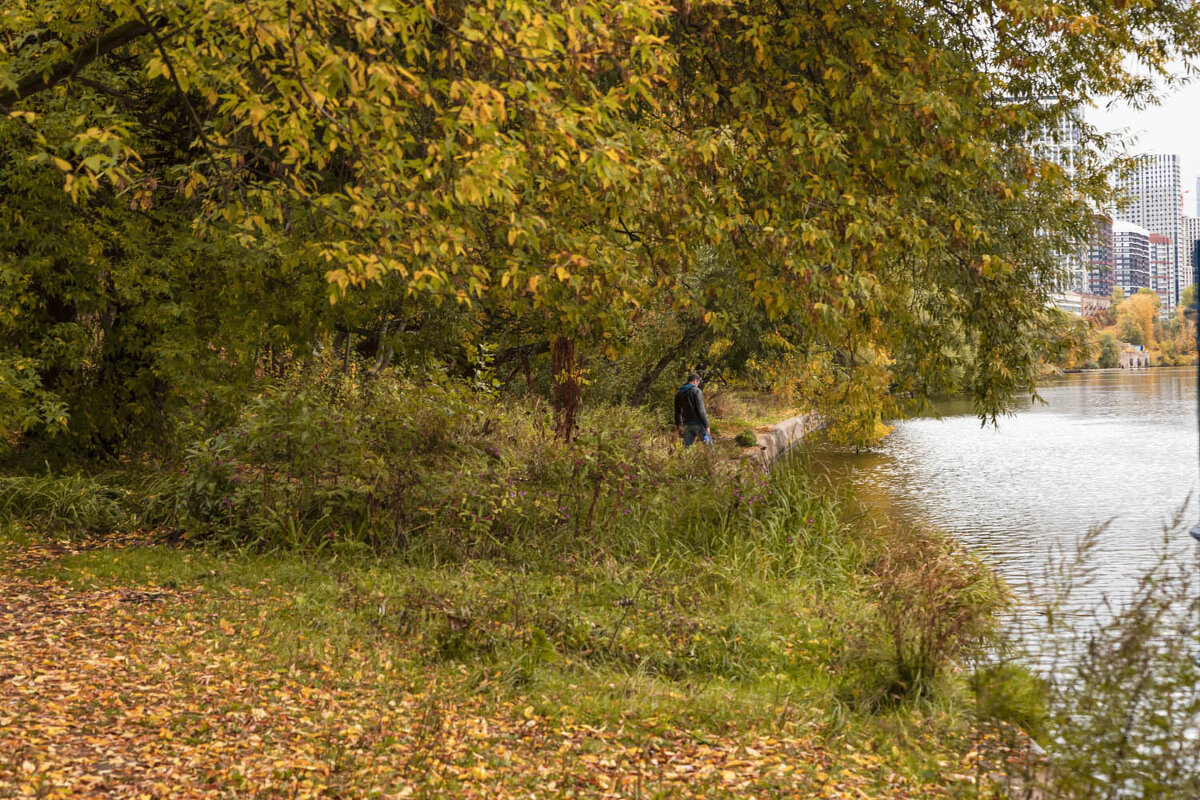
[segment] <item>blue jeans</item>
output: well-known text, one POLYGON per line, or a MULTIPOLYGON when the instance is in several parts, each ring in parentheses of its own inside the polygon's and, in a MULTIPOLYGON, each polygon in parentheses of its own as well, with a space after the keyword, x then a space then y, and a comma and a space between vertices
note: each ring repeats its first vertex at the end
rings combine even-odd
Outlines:
POLYGON ((695 441, 704 441, 706 437, 706 430, 704 426, 697 423, 684 425, 683 438, 685 447, 691 446, 695 441))

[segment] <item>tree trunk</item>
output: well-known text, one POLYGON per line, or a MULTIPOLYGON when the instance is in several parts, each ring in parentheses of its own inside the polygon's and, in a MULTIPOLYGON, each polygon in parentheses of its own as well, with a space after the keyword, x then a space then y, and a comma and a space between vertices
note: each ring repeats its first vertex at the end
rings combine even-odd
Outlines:
POLYGON ((644 405, 650 389, 660 376, 662 371, 672 362, 686 355, 688 351, 700 337, 706 327, 701 324, 696 324, 686 330, 684 335, 680 341, 666 352, 662 357, 645 371, 635 386, 630 396, 630 405, 644 405))
POLYGON ((556 438, 569 443, 573 437, 580 396, 579 376, 575 358, 573 342, 566 336, 558 336, 553 343, 552 375, 553 379, 553 400, 556 413, 556 438))

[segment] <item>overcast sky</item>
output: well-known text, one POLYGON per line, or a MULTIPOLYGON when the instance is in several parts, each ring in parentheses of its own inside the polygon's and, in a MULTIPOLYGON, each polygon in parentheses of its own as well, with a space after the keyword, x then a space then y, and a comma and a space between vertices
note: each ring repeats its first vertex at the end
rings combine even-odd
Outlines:
POLYGON ((1138 110, 1131 109, 1122 104, 1108 109, 1098 109, 1091 112, 1088 117, 1101 129, 1111 131, 1126 129, 1134 141, 1130 151, 1180 155, 1181 159, 1181 174, 1184 192, 1184 214, 1196 215, 1196 180, 1200 173, 1200 81, 1194 81, 1166 98, 1161 105, 1138 110))

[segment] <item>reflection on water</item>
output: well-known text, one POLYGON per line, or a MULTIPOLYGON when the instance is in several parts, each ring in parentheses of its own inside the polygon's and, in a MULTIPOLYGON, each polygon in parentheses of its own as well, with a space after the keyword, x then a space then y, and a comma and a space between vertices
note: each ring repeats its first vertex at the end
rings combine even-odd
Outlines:
MULTIPOLYGON (((1051 549, 1071 546, 1091 526, 1112 520, 1102 538, 1095 591, 1077 598, 1088 603, 1103 591, 1113 598, 1129 588, 1136 574, 1152 565, 1162 542, 1163 527, 1187 501, 1197 484, 1197 421, 1196 368, 1078 373, 1046 382, 1039 390, 1046 404, 1024 403, 995 427, 982 426, 966 401, 950 401, 937 407, 942 419, 918 418, 897 423, 894 432, 877 452, 859 454, 814 452, 813 460, 840 481, 850 480, 859 499, 900 519, 933 525, 947 531, 982 554, 1020 593, 1038 592, 1051 549)), ((1195 558, 1195 543, 1185 534, 1197 512, 1193 503, 1171 549, 1180 558, 1195 558)))

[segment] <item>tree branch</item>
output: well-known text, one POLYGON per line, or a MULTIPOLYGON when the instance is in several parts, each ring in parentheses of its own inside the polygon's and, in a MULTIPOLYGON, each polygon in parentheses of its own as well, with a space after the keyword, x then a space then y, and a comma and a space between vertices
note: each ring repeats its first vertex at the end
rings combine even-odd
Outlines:
POLYGON ((153 31, 153 27, 142 20, 131 20, 80 46, 74 51, 51 66, 49 70, 40 70, 21 79, 15 88, 0 92, 0 108, 7 111, 14 103, 47 90, 61 82, 71 78, 80 70, 97 59, 153 31))
POLYGON ((83 77, 77 76, 71 79, 72 83, 90 88, 97 92, 113 97, 126 107, 138 111, 143 110, 137 98, 131 94, 119 90, 97 81, 83 77))
POLYGON ((141 7, 135 3, 135 7, 147 29, 152 36, 156 47, 167 69, 169 78, 196 128, 197 134, 209 157, 215 164, 216 160, 214 150, 231 150, 233 146, 225 145, 220 145, 212 141, 205 132, 204 125, 182 85, 179 80, 174 63, 157 28, 151 24, 151 19, 141 7))

